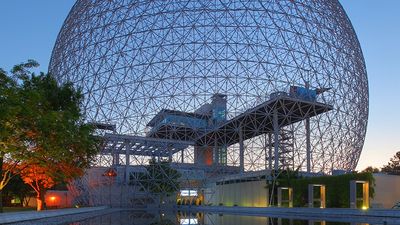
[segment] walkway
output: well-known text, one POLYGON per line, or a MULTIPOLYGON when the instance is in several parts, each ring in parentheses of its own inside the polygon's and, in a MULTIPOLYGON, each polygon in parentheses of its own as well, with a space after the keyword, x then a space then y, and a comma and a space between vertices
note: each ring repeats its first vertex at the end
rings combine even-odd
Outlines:
POLYGON ((93 212, 107 209, 109 207, 103 206, 99 207, 91 207, 79 208, 57 209, 52 210, 36 211, 17 212, 7 213, 1 213, 0 216, 0 224, 11 223, 21 222, 55 217, 69 215, 85 213, 93 212))

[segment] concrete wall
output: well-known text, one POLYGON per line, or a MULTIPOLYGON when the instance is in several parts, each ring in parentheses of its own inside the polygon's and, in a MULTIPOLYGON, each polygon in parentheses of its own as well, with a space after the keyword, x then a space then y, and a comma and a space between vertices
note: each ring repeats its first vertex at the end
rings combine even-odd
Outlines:
POLYGON ((375 195, 373 199, 371 201, 371 207, 374 208, 392 208, 395 203, 400 202, 400 176, 393 175, 389 175, 378 173, 373 174, 373 175, 375 179, 375 195))
POLYGON ((268 191, 265 187, 266 185, 264 180, 262 181, 254 181, 250 182, 236 183, 220 185, 214 185, 205 191, 205 202, 211 203, 213 205, 218 205, 221 203, 225 206, 235 206, 233 205, 248 207, 264 207, 268 206, 268 191))

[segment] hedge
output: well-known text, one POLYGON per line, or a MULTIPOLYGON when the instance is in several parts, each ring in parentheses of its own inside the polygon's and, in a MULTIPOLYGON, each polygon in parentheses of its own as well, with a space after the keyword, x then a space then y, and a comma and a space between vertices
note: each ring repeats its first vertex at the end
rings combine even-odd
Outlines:
MULTIPOLYGON (((350 208, 350 181, 355 180, 368 181, 370 190, 369 189, 369 194, 371 198, 374 196, 374 191, 375 181, 373 177, 372 173, 353 173, 349 174, 334 176, 306 177, 297 178, 291 177, 286 178, 282 177, 278 178, 276 187, 293 187, 293 207, 307 207, 308 199, 308 184, 322 184, 326 186, 326 207, 331 208, 350 208)), ((357 196, 361 196, 362 192, 361 188, 357 188, 357 196)))

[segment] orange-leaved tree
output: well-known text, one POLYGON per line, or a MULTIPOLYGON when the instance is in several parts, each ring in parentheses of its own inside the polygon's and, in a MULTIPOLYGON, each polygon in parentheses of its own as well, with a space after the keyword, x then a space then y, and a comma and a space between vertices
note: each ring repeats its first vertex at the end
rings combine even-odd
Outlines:
POLYGON ((22 169, 20 174, 22 178, 25 183, 32 187, 36 194, 37 204, 37 210, 42 210, 44 201, 45 190, 54 186, 55 182, 51 176, 47 174, 48 168, 40 167, 42 166, 32 164, 32 165, 27 166, 23 171, 22 169))
POLYGON ((97 152, 96 146, 96 142, 92 134, 93 127, 84 123, 84 116, 80 107, 83 100, 83 96, 80 91, 75 89, 71 83, 59 83, 49 74, 40 73, 38 76, 22 65, 14 66, 13 72, 17 75, 19 92, 21 104, 23 108, 23 112, 20 117, 18 126, 24 131, 23 140, 25 147, 24 157, 19 160, 19 173, 24 181, 32 187, 37 194, 37 210, 43 210, 44 196, 47 189, 58 183, 64 183, 81 175, 88 166, 97 152))
POLYGON ((20 171, 20 175, 25 183, 29 185, 34 190, 36 194, 37 206, 37 210, 42 210, 44 206, 45 194, 47 189, 51 188, 56 184, 60 182, 67 182, 73 179, 82 175, 83 170, 68 162, 61 162, 57 164, 46 164, 42 165, 36 164, 25 164, 30 162, 28 161, 20 165, 24 167, 24 169, 20 171))

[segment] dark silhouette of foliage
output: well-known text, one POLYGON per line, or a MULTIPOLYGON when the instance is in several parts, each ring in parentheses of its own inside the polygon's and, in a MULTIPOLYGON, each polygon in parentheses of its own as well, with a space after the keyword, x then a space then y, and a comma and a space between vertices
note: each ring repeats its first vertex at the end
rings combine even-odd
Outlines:
POLYGON ((161 161, 151 160, 146 167, 146 173, 140 174, 140 184, 143 190, 155 194, 159 195, 162 199, 163 197, 170 196, 175 193, 179 190, 179 182, 178 180, 181 176, 179 172, 170 166, 169 162, 165 161, 161 161))
POLYGON ((11 200, 12 199, 16 197, 18 197, 19 198, 21 202, 20 206, 22 206, 26 205, 30 198, 35 196, 35 194, 31 187, 29 185, 25 184, 21 177, 18 175, 13 175, 9 182, 5 187, 3 190, 3 200, 6 200, 2 203, 6 205, 4 206, 10 206, 11 200))
POLYGON ((369 166, 360 172, 365 173, 379 173, 380 171, 380 169, 375 167, 369 166))
POLYGON ((382 168, 382 172, 385 172, 389 174, 396 175, 400 175, 400 151, 398 151, 390 160, 387 165, 386 165, 382 168))
POLYGON ((349 202, 350 194, 350 180, 357 180, 368 181, 370 184, 370 189, 369 191, 370 197, 374 197, 374 191, 375 181, 373 175, 370 173, 352 173, 336 176, 326 176, 312 177, 296 178, 288 180, 286 179, 278 179, 279 186, 286 187, 292 187, 294 195, 293 196, 293 207, 306 207, 308 199, 308 184, 324 184, 326 187, 326 206, 329 208, 349 208, 350 204, 349 202))

